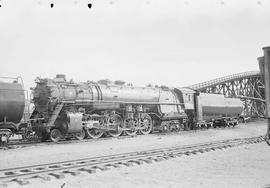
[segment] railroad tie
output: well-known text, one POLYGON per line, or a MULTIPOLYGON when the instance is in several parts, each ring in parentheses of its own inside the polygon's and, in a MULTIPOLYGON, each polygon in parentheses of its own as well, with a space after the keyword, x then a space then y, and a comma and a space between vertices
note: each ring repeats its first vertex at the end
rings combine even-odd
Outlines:
POLYGON ((161 157, 165 159, 163 160, 167 160, 171 158, 170 156, 166 155, 165 155, 161 157))
POLYGON ((90 168, 81 168, 77 170, 81 171, 86 172, 90 174, 97 172, 96 171, 96 169, 90 168))
POLYGON ((7 171, 9 172, 5 172, 4 175, 7 176, 17 175, 19 173, 17 173, 13 171, 7 171))
POLYGON ((66 177, 62 174, 58 173, 50 173, 48 174, 58 179, 62 179, 66 177))
POLYGON ((191 155, 191 152, 189 151, 183 153, 188 156, 191 155))
POLYGON ((176 158, 177 156, 173 153, 168 156, 171 158, 176 158))
POLYGON ((209 148, 204 148, 204 151, 208 152, 212 149, 209 148))
POLYGON ((71 170, 66 170, 61 172, 65 174, 70 174, 74 176, 78 175, 81 173, 79 171, 71 170))
POLYGON ((95 166, 91 168, 102 170, 100 171, 104 171, 109 170, 109 168, 103 165, 98 165, 100 166, 95 166))
POLYGON ((133 166, 133 163, 128 161, 124 162, 121 162, 117 164, 122 164, 128 167, 133 166))
POLYGON ((145 159, 140 159, 143 161, 148 164, 149 164, 153 163, 153 159, 149 158, 145 159))
POLYGON ((51 180, 50 176, 49 176, 45 174, 42 174, 38 175, 32 176, 32 178, 38 178, 45 181, 50 181, 51 180))
POLYGON ((139 160, 141 159, 138 159, 134 160, 127 161, 133 163, 140 165, 143 164, 143 161, 139 160))
POLYGON ((158 157, 154 158, 155 163, 156 162, 160 162, 166 160, 160 156, 156 156, 158 157))
POLYGON ((110 164, 104 165, 108 167, 118 168, 122 167, 118 164, 116 163, 112 163, 114 164, 110 164))
POLYGON ((193 150, 191 153, 194 155, 196 155, 198 152, 198 150, 193 150))
POLYGON ((16 179, 18 178, 12 180, 10 181, 16 182, 20 185, 26 185, 30 183, 28 180, 22 179, 16 179))
POLYGON ((179 157, 183 156, 185 154, 182 152, 178 152, 174 154, 174 156, 179 157))
POLYGON ((197 150, 201 153, 204 153, 206 151, 202 149, 197 150))
POLYGON ((221 150, 226 149, 226 147, 224 146, 219 146, 215 148, 221 150))

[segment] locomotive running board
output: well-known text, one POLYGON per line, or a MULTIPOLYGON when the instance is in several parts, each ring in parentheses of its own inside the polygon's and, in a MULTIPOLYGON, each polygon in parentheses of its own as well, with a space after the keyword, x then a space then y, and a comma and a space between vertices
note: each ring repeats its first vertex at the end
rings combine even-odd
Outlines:
POLYGON ((54 110, 52 115, 51 118, 50 118, 48 123, 47 126, 50 127, 54 126, 54 123, 63 107, 64 103, 59 103, 61 104, 57 104, 55 110, 54 110))
POLYGON ((105 103, 122 104, 130 104, 147 105, 174 105, 179 106, 185 104, 183 103, 169 103, 153 102, 133 102, 129 101, 131 102, 125 101, 112 101, 96 100, 65 100, 63 101, 62 102, 62 103, 71 104, 89 103, 105 103))

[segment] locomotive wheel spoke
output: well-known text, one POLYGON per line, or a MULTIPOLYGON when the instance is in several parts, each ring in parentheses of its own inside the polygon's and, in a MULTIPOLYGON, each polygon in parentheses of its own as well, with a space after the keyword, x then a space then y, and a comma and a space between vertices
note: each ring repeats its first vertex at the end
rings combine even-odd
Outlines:
POLYGON ((145 135, 150 133, 152 131, 153 127, 153 125, 151 117, 147 114, 141 119, 140 126, 143 127, 144 127, 144 129, 140 129, 140 133, 145 135))
POLYGON ((121 135, 123 131, 121 130, 123 123, 121 116, 117 114, 114 114, 110 115, 107 122, 107 126, 110 128, 114 129, 115 130, 110 130, 109 129, 108 134, 113 137, 117 137, 121 135))
POLYGON ((99 130, 95 128, 89 128, 91 129, 87 129, 86 132, 87 136, 94 139, 100 138, 104 133, 104 132, 99 130))
POLYGON ((75 138, 78 140, 83 140, 85 138, 86 134, 84 129, 83 128, 80 132, 76 133, 75 134, 75 138))
POLYGON ((139 130, 135 128, 138 126, 138 121, 133 119, 125 119, 124 124, 125 124, 125 128, 130 128, 130 130, 126 130, 124 131, 127 135, 132 136, 136 135, 138 131, 139 130))
POLYGON ((61 139, 62 135, 59 129, 53 129, 50 131, 50 135, 48 136, 50 136, 50 140, 54 142, 57 142, 61 139))

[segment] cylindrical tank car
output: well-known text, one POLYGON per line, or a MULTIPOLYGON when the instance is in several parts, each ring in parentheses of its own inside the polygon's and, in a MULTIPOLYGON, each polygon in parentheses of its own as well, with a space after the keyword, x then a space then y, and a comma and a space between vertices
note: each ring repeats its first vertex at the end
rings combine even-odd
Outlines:
POLYGON ((12 82, 6 82, 1 81, 0 84, 0 142, 7 142, 8 138, 15 132, 17 131, 23 116, 25 107, 25 95, 22 83, 19 83, 17 78, 12 78, 12 82))

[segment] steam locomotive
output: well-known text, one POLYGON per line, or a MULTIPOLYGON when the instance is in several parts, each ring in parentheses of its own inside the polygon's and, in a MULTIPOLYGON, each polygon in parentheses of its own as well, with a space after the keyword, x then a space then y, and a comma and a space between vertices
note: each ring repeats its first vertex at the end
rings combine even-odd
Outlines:
POLYGON ((237 120, 243 110, 243 105, 240 99, 232 98, 226 98, 222 95, 200 93, 187 88, 151 87, 138 87, 131 85, 127 85, 122 82, 115 82, 114 84, 106 82, 89 82, 76 83, 66 80, 65 75, 58 75, 53 79, 36 78, 36 86, 32 89, 34 109, 29 118, 22 120, 24 109, 25 98, 22 85, 15 83, 0 83, 0 136, 2 141, 7 140, 10 135, 14 133, 19 134, 35 134, 44 141, 49 139, 56 142, 63 138, 67 138, 74 137, 80 140, 87 137, 94 138, 98 138, 105 134, 114 137, 120 136, 122 134, 130 135, 143 134, 148 134, 154 131, 167 132, 193 129, 200 127, 234 126, 238 124, 237 120))

